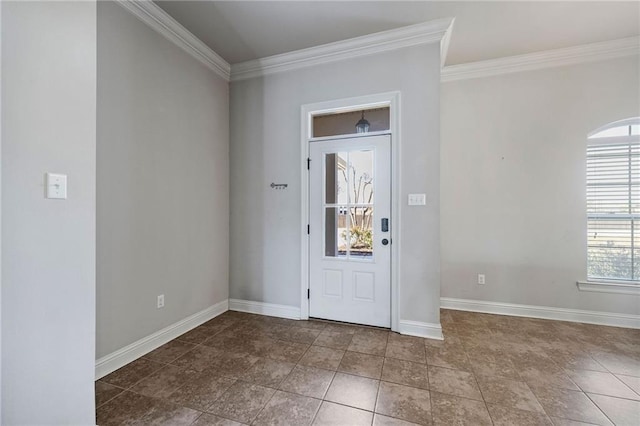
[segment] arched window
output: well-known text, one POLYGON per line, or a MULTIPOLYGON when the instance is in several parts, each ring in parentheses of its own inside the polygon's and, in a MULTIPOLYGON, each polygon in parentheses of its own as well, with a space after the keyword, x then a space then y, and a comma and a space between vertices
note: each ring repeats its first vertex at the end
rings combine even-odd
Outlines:
POLYGON ((588 255, 588 278, 593 281, 604 280, 618 280, 640 282, 640 116, 611 123, 598 129, 590 134, 587 141, 587 177, 588 255))

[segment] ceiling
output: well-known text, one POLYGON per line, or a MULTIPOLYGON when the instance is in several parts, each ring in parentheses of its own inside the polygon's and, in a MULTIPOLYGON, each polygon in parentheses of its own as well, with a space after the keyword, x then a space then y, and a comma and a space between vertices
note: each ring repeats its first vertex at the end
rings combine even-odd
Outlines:
POLYGON ((156 1, 157 4, 227 61, 232 64, 319 45, 445 17, 456 17, 446 63, 451 65, 640 35, 640 2, 593 2, 571 1, 564 2, 520 1, 499 2, 471 1, 465 2, 447 1, 228 1, 156 1))

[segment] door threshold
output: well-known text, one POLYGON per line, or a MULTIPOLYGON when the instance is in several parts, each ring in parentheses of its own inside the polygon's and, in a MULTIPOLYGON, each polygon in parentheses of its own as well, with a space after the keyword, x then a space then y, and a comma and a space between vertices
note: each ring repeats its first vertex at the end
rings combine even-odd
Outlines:
POLYGON ((329 324, 349 326, 353 326, 375 330, 386 331, 391 331, 391 327, 384 327, 374 326, 363 324, 347 322, 334 320, 322 319, 324 318, 309 317, 308 321, 314 321, 321 322, 329 324))

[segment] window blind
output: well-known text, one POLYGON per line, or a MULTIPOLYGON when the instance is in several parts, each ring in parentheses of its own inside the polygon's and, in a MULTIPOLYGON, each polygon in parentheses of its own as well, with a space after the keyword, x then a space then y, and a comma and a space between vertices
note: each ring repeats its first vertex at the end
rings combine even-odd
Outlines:
POLYGON ((587 148, 587 201, 588 231, 588 278, 593 279, 614 279, 634 281, 640 280, 640 144, 637 137, 590 139, 587 148))

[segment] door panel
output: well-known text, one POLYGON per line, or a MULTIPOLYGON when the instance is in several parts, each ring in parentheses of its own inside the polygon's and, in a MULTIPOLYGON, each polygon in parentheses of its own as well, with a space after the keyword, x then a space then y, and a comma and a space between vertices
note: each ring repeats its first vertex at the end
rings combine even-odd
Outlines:
POLYGON ((311 142, 310 199, 310 316, 341 321, 386 327, 390 327, 391 261, 390 251, 391 231, 390 226, 383 226, 383 219, 390 223, 391 185, 390 176, 390 135, 385 135, 372 136, 315 142, 311 142))

